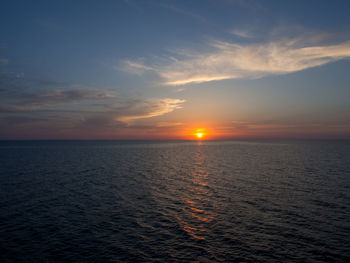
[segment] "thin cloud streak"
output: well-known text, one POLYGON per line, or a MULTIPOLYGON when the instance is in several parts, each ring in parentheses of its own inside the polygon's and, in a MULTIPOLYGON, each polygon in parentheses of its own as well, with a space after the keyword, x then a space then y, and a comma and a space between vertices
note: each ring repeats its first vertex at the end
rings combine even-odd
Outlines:
POLYGON ((53 106, 59 104, 78 101, 87 100, 94 100, 107 99, 116 98, 116 95, 110 92, 103 92, 96 90, 92 89, 88 89, 76 89, 66 90, 58 89, 50 92, 32 95, 25 98, 21 103, 22 105, 45 106, 53 106))
POLYGON ((232 30, 231 32, 232 34, 241 38, 253 38, 253 36, 249 31, 241 30, 232 30))
POLYGON ((120 66, 115 66, 114 69, 117 70, 121 69, 122 70, 129 73, 139 75, 146 71, 150 71, 154 70, 154 68, 149 66, 147 66, 140 62, 128 60, 126 60, 122 62, 120 66))
POLYGON ((127 123, 129 123, 134 120, 141 119, 149 118, 163 115, 165 114, 181 108, 181 104, 185 102, 185 100, 165 98, 165 99, 154 100, 148 101, 144 101, 141 103, 132 106, 128 108, 128 112, 125 112, 123 116, 119 116, 115 118, 115 120, 127 123))
POLYGON ((169 58, 168 64, 160 66, 146 65, 137 62, 127 61, 127 66, 124 71, 140 74, 144 71, 155 71, 163 80, 162 84, 171 86, 184 85, 191 83, 199 83, 227 79, 255 78, 259 78, 270 75, 278 75, 291 73, 322 65, 339 60, 350 57, 350 41, 335 45, 311 46, 305 46, 300 39, 273 41, 268 43, 256 44, 236 44, 216 41, 210 44, 214 48, 213 52, 188 54, 181 59, 175 59, 169 58))
POLYGON ((290 123, 278 120, 274 121, 272 120, 268 121, 235 121, 231 123, 224 123, 217 125, 215 134, 212 139, 252 138, 282 138, 286 139, 291 138, 348 138, 349 136, 350 127, 349 123, 340 121, 332 122, 302 122, 290 123))
POLYGON ((4 112, 31 111, 55 106, 63 104, 68 104, 81 102, 95 100, 100 100, 113 99, 118 97, 113 92, 101 91, 95 89, 87 88, 81 88, 77 89, 57 89, 49 92, 45 92, 33 94, 24 94, 20 95, 20 98, 13 98, 15 101, 10 105, 5 105, 0 108, 0 112, 4 112))

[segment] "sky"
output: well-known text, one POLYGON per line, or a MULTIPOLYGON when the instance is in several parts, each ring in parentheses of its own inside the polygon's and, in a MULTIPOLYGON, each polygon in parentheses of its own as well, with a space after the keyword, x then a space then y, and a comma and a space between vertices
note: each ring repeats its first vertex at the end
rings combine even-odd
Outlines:
POLYGON ((0 11, 0 140, 61 139, 196 139, 196 133, 202 133, 202 139, 350 139, 350 1, 248 0, 199 0, 169 1, 165 0, 39 1, 2 0, 0 11))

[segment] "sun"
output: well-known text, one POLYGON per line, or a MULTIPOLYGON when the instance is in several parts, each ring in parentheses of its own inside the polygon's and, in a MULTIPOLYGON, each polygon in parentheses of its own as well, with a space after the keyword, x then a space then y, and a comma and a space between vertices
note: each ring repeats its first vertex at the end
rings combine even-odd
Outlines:
POLYGON ((207 138, 207 134, 206 130, 201 128, 202 129, 198 129, 194 130, 192 134, 191 133, 192 138, 194 138, 198 140, 201 140, 205 138, 206 136, 207 138))
POLYGON ((199 139, 203 137, 203 133, 199 133, 201 132, 197 133, 196 132, 196 137, 199 139))

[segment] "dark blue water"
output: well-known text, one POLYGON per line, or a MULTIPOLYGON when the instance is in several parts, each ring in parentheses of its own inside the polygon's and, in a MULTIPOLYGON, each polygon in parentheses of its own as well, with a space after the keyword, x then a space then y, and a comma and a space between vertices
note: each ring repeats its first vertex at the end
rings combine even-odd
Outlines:
POLYGON ((52 141, 48 142, 0 142, 0 262, 350 262, 350 141, 214 142, 178 142, 52 141))

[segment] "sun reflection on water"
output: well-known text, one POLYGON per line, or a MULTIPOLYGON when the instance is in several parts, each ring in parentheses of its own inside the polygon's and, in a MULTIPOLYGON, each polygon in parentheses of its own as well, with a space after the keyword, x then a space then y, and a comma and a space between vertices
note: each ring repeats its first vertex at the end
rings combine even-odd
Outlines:
POLYGON ((183 218, 180 222, 184 231, 190 236, 195 239, 200 240, 205 240, 208 235, 209 227, 209 223, 213 221, 215 217, 214 213, 210 211, 212 207, 212 203, 211 199, 212 193, 212 189, 209 183, 209 176, 206 170, 205 163, 205 159, 201 148, 201 142, 199 142, 196 154, 194 156, 193 172, 190 175, 192 179, 189 185, 188 194, 185 201, 183 211, 184 211, 183 218))

